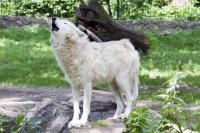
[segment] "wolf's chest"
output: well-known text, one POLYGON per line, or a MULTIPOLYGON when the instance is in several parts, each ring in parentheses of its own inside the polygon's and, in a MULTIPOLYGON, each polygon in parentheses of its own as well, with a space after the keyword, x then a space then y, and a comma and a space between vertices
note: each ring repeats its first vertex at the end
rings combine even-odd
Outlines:
POLYGON ((63 56, 65 57, 61 56, 58 56, 57 58, 59 66, 60 66, 62 70, 66 73, 76 73, 78 68, 78 65, 75 60, 68 58, 70 57, 63 56))

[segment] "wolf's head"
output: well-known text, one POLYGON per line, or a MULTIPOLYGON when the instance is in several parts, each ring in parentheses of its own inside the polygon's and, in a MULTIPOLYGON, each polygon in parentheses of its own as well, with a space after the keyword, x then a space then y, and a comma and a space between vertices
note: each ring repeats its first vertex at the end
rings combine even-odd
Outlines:
POLYGON ((84 37, 82 36, 86 36, 86 34, 79 30, 72 22, 65 20, 60 20, 56 18, 52 18, 51 33, 58 39, 56 40, 65 41, 76 41, 78 39, 84 37))
POLYGON ((65 20, 60 20, 56 18, 52 18, 51 33, 57 38, 62 38, 66 36, 68 34, 70 34, 74 31, 70 31, 74 29, 74 25, 69 21, 65 20))

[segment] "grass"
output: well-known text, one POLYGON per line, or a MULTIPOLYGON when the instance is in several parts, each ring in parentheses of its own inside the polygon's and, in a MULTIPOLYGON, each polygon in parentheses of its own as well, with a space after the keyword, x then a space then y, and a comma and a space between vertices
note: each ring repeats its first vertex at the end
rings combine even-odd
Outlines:
MULTIPOLYGON (((24 29, 14 30, 16 29, 11 28, 7 30, 0 30, 0 83, 7 84, 15 86, 27 86, 31 87, 38 86, 55 86, 70 87, 70 84, 65 81, 64 74, 58 66, 49 41, 50 35, 49 29, 45 27, 42 26, 38 27, 28 27, 24 29)), ((139 75, 141 85, 154 86, 162 85, 164 83, 179 71, 186 73, 186 77, 182 81, 186 83, 190 87, 200 86, 200 81, 199 83, 200 75, 200 29, 199 27, 192 30, 188 30, 184 32, 178 33, 174 33, 168 36, 152 33, 147 33, 151 46, 147 55, 144 55, 140 57, 141 65, 139 75)), ((184 99, 185 99, 185 102, 191 104, 196 104, 200 105, 200 98, 197 97, 200 93, 199 91, 197 92, 182 92, 178 95, 184 99)), ((150 100, 159 100, 154 96, 159 93, 157 92, 144 93, 144 95, 150 95, 148 96, 143 96, 143 94, 139 94, 139 98, 150 100)), ((103 84, 97 85, 98 88, 103 88, 108 87, 108 82, 103 84)))
POLYGON ((0 24, 0 30, 4 28, 2 21, 0 24))
POLYGON ((70 87, 69 83, 66 82, 63 73, 58 66, 49 42, 50 34, 49 29, 42 26, 38 28, 34 27, 28 27, 25 29, 21 29, 17 30, 13 29, 5 30, 0 30, 0 68, 0 83, 8 84, 12 83, 13 86, 57 86, 70 87))
POLYGON ((108 126, 107 123, 101 120, 97 120, 99 121, 90 121, 93 123, 100 126, 107 127, 108 126))
POLYGON ((140 76, 141 84, 148 85, 161 85, 174 75, 175 75, 177 71, 180 71, 186 73, 187 75, 185 79, 183 79, 183 82, 186 82, 187 85, 191 87, 200 86, 200 83, 198 79, 200 78, 200 55, 198 54, 200 51, 200 27, 198 27, 193 30, 189 30, 185 32, 171 34, 166 36, 157 34, 153 34, 149 33, 149 36, 151 36, 151 44, 158 47, 151 47, 148 55, 141 57, 141 68, 139 76, 140 76))
MULTIPOLYGON (((200 105, 200 91, 190 92, 185 91, 181 91, 181 92, 177 94, 177 97, 183 99, 186 104, 196 105, 200 105)), ((146 100, 151 101, 165 102, 164 101, 164 99, 157 97, 156 96, 162 93, 155 91, 147 91, 149 92, 141 91, 143 92, 139 92, 138 99, 146 100)))

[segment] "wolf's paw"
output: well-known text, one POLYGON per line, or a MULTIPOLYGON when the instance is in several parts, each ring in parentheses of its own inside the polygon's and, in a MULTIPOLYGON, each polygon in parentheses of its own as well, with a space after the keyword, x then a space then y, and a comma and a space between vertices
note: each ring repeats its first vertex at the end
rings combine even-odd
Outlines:
POLYGON ((120 114, 119 117, 120 119, 124 119, 126 117, 125 114, 120 114))
POLYGON ((122 119, 126 118, 130 115, 128 114, 122 113, 124 114, 120 114, 119 117, 121 119, 122 119))
POLYGON ((87 119, 80 119, 77 124, 77 126, 78 128, 82 126, 85 126, 87 122, 87 119))
POLYGON ((77 127, 79 122, 79 120, 73 120, 71 121, 70 121, 69 125, 68 123, 68 128, 77 127))

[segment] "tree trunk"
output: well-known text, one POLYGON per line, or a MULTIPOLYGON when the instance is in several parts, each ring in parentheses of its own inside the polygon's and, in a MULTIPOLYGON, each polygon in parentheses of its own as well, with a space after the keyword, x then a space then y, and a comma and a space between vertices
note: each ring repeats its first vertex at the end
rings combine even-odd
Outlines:
POLYGON ((98 0, 89 0, 88 2, 88 6, 87 6, 82 3, 80 4, 79 8, 75 7, 74 6, 74 11, 75 11, 77 15, 75 23, 78 26, 80 24, 84 26, 84 27, 92 32, 104 42, 109 41, 115 40, 119 40, 124 38, 128 38, 138 51, 140 49, 146 53, 149 48, 149 42, 147 41, 147 37, 145 34, 137 32, 121 25, 111 18, 104 9, 98 2, 98 0))

